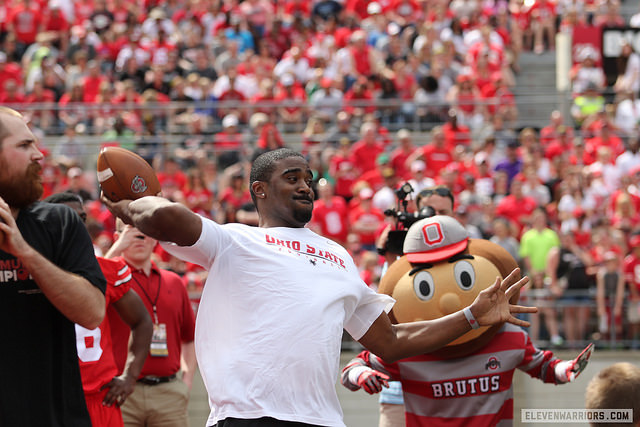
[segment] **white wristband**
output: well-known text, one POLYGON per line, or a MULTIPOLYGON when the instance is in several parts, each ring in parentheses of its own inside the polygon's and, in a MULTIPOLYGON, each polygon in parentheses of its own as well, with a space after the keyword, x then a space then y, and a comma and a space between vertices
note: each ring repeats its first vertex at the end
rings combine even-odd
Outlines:
POLYGON ((480 326, 478 322, 473 315, 469 307, 464 307, 463 312, 468 322, 472 329, 478 329, 480 326))
POLYGON ((360 376, 364 373, 368 371, 372 371, 372 369, 366 366, 356 366, 354 367, 349 369, 348 376, 349 381, 353 384, 356 385, 358 384, 358 380, 360 376))

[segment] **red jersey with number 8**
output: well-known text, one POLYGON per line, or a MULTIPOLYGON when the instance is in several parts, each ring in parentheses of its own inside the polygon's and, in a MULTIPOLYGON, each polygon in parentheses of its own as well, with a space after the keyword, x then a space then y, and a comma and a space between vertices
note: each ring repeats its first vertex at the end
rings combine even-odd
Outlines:
MULTIPOLYGON (((118 372, 112 349, 112 340, 108 319, 106 315, 101 324, 92 331, 75 324, 77 350, 84 392, 86 394, 99 392, 102 386, 110 382, 118 372)), ((131 271, 127 264, 121 260, 115 260, 96 257, 99 263, 107 282, 107 286, 105 294, 106 302, 106 307, 120 299, 130 289, 132 276, 131 271)))

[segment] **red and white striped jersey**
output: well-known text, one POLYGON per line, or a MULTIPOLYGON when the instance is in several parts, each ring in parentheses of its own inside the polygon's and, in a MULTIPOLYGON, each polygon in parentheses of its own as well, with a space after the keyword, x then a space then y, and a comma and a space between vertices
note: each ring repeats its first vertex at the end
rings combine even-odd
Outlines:
MULTIPOLYGON (((118 371, 113 355, 111 334, 108 320, 107 316, 97 328, 90 330, 76 324, 76 342, 83 387, 85 394, 100 392, 101 387, 109 382, 117 375, 118 371)), ((120 299, 130 289, 131 271, 127 264, 120 260, 114 260, 97 257, 101 268, 107 282, 105 295, 106 301, 106 307, 120 299)))
POLYGON ((363 351, 344 368, 341 383, 351 390, 356 390, 360 387, 349 380, 347 371, 357 366, 366 366, 387 374, 394 380, 401 380, 405 404, 406 427, 467 426, 511 426, 513 422, 513 396, 512 379, 516 368, 545 382, 559 384, 560 380, 556 378, 554 367, 560 360, 554 357, 552 352, 541 350, 534 346, 525 330, 510 324, 505 324, 487 345, 473 354, 461 358, 445 359, 428 354, 401 360, 392 364, 384 363, 381 359, 367 351, 363 351))

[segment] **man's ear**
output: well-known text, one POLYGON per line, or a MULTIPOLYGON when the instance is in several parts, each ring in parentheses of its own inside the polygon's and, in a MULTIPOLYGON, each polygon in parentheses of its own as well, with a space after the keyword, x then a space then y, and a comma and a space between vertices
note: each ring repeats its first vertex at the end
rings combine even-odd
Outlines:
POLYGON ((264 199, 266 196, 266 188, 267 186, 265 182, 261 181, 254 181, 251 186, 251 189, 253 193, 259 199, 264 199))

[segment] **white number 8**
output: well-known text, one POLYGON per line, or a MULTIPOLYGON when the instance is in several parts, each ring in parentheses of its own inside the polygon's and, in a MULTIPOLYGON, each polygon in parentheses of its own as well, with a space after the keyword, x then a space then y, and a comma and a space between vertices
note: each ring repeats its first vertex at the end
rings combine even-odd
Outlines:
POLYGON ((92 330, 87 329, 77 324, 75 325, 76 337, 77 351, 79 359, 83 362, 93 362, 99 360, 103 351, 100 344, 101 338, 101 330, 99 327, 92 330))

